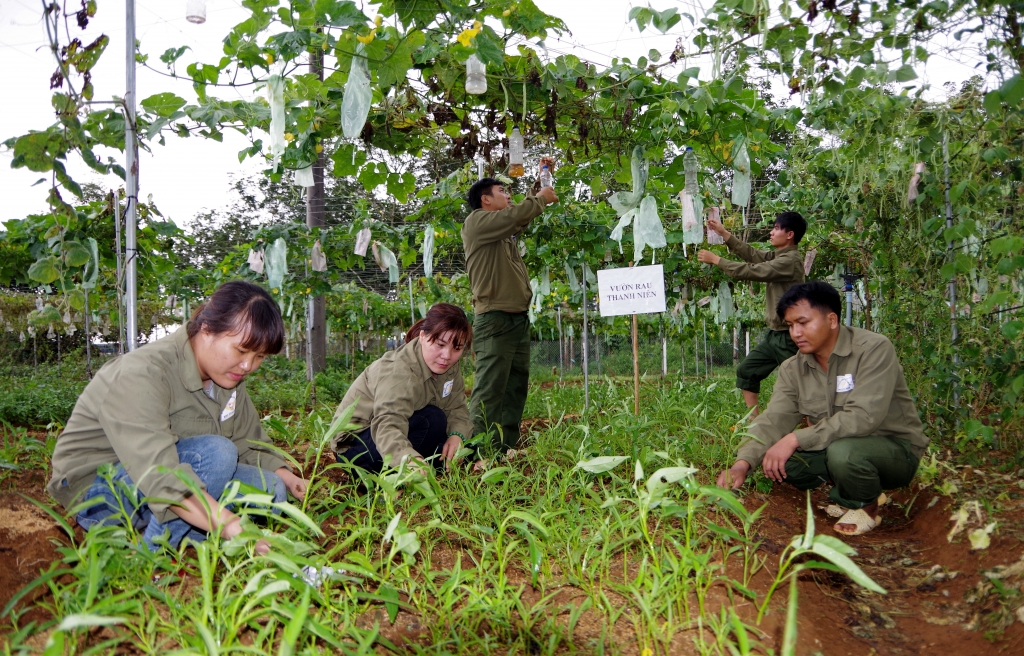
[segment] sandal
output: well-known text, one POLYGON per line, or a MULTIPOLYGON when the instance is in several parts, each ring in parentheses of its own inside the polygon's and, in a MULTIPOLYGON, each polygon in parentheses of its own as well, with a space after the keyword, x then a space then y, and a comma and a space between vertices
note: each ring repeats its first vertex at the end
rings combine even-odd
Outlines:
POLYGON ((871 517, 867 512, 862 509, 849 509, 839 520, 834 526, 834 530, 841 535, 852 536, 861 535, 870 531, 878 525, 880 517, 871 517), (841 529, 839 525, 850 525, 854 526, 854 530, 841 529))
MULTIPOLYGON (((849 509, 843 507, 836 504, 829 504, 824 510, 829 517, 838 518, 843 516, 849 509)), ((879 496, 877 501, 879 508, 887 504, 889 499, 883 491, 879 496)))

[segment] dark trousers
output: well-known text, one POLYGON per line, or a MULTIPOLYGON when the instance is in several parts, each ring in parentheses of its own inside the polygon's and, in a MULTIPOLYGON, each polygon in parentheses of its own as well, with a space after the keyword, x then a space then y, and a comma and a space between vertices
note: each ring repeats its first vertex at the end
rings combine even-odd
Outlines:
MULTIPOLYGON (((443 410, 433 405, 428 405, 414 412, 409 421, 408 439, 414 449, 426 459, 439 454, 447 438, 447 418, 443 410)), ((370 428, 366 428, 356 436, 356 443, 345 451, 337 454, 338 460, 345 459, 362 468, 375 473, 382 472, 384 460, 373 440, 370 428)), ((444 462, 439 456, 432 461, 436 470, 443 470, 444 462)), ((397 466, 398 462, 393 462, 391 466, 397 466)))
POLYGON ((821 451, 797 451, 786 463, 786 481, 801 490, 814 489, 823 482, 833 482, 834 486, 829 495, 832 501, 845 508, 861 508, 876 501, 883 490, 890 490, 908 485, 916 472, 919 460, 912 452, 908 441, 900 438, 881 436, 840 438, 821 451))
POLYGON ((759 393, 761 384, 782 362, 796 354, 798 350, 787 330, 782 331, 768 330, 759 342, 738 366, 736 372, 737 380, 736 385, 738 389, 759 393))
POLYGON ((473 423, 474 436, 491 431, 495 434, 489 447, 502 453, 517 446, 520 434, 520 423, 527 399, 530 358, 530 325, 527 313, 510 313, 499 310, 476 315, 474 323, 473 348, 475 359, 475 377, 469 409, 473 423))

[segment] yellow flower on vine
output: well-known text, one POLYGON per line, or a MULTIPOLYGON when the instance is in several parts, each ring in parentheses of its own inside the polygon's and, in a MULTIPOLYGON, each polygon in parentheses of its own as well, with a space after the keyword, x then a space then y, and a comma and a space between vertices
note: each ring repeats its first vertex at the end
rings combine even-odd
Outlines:
POLYGON ((273 64, 275 59, 273 54, 271 53, 265 53, 264 57, 268 65, 273 64))
POLYGON ((480 21, 475 20, 472 28, 464 30, 458 35, 457 39, 464 47, 470 47, 472 39, 480 32, 482 25, 480 21))
POLYGON ((380 27, 382 25, 383 17, 383 16, 379 14, 375 16, 374 23, 376 27, 380 27))
POLYGON ((505 17, 508 17, 511 13, 511 9, 507 9, 501 14, 505 17))
POLYGON ((315 149, 315 150, 318 154, 323 152, 323 148, 322 144, 316 144, 315 149))
POLYGON ((356 38, 359 42, 365 45, 368 44, 374 40, 377 28, 373 28, 366 36, 361 36, 357 35, 356 38))
POLYGON ((286 132, 284 135, 284 140, 285 138, 286 142, 290 142, 294 140, 295 138, 294 134, 290 133, 291 132, 286 132))

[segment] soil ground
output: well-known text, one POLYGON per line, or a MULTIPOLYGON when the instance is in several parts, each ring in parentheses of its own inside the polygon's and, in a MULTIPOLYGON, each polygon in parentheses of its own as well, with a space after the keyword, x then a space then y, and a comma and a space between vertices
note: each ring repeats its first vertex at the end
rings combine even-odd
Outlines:
MULTIPOLYGON (((837 656, 876 654, 911 655, 941 652, 953 654, 1024 654, 1024 624, 995 595, 985 573, 1016 564, 1024 570, 1024 494, 1020 494, 1021 478, 963 467, 957 469, 960 497, 956 501, 931 487, 896 491, 890 504, 881 508, 882 524, 867 535, 843 539, 859 551, 855 561, 889 592, 885 596, 862 592, 844 576, 823 570, 803 573, 799 585, 799 654, 837 656), (983 518, 972 514, 967 530, 950 541, 947 537, 953 524, 951 518, 967 498, 997 498, 999 511, 982 510, 983 518), (965 532, 991 521, 999 522, 987 550, 972 550, 965 532)), ((56 547, 67 540, 52 518, 21 495, 48 503, 44 471, 28 470, 7 481, 0 495, 0 608, 59 557, 56 547)), ((794 536, 805 531, 805 493, 780 485, 771 494, 752 493, 743 500, 749 510, 768 503, 757 529, 760 555, 768 555, 767 565, 752 579, 752 588, 763 594, 776 573, 779 554, 794 536)), ((788 591, 782 586, 775 595, 774 609, 760 627, 765 633, 759 642, 777 648, 781 641, 783 608, 788 591)), ((402 612, 393 629, 398 642, 421 635, 421 619, 402 612)), ((826 491, 822 488, 811 493, 818 532, 831 533, 834 520, 825 515, 826 491)), ((602 630, 583 616, 576 631, 599 636, 602 630)), ((630 626, 615 626, 611 632, 626 645, 632 642, 630 626)), ((583 593, 568 586, 560 593, 568 603, 583 593)), ((44 619, 39 608, 22 617, 22 622, 44 619)), ((679 653, 692 653, 689 637, 679 640, 679 653)), ((435 566, 457 556, 438 553, 433 556, 435 566)), ((753 606, 740 613, 751 622, 753 606)), ((1019 587, 1021 573, 1006 582, 1019 587)), ((528 584, 523 595, 538 595, 528 584)))

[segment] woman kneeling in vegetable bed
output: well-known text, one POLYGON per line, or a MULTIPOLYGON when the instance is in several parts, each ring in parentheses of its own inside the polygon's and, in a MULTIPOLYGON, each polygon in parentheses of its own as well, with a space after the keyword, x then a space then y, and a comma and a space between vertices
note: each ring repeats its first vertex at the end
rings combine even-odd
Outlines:
POLYGON ((345 460, 372 472, 380 472, 384 466, 397 467, 403 462, 420 461, 434 457, 434 468, 441 469, 447 467, 472 429, 459 360, 470 344, 472 336, 471 326, 463 310, 451 304, 440 303, 433 306, 422 320, 415 323, 406 335, 406 343, 368 366, 352 384, 338 408, 336 417, 355 403, 352 423, 364 427, 360 432, 341 435, 332 446, 340 462, 345 460))
MULTIPOLYGON (((193 315, 185 328, 106 363, 82 393, 55 448, 48 492, 68 509, 78 506, 77 521, 83 528, 120 522, 123 508, 151 551, 163 540, 174 549, 187 537, 198 542, 219 527, 224 540, 241 533, 240 518, 225 507, 218 509, 218 499, 230 481, 238 481, 272 494, 275 502, 285 501, 285 490, 301 499, 308 485, 268 448, 269 440, 245 388, 244 379, 258 368, 265 356, 281 351, 285 332, 278 305, 264 289, 250 282, 234 281, 222 285, 193 315), (111 465, 105 476, 98 470, 105 465, 111 465)), ((256 550, 265 553, 269 545, 260 540, 256 550)))

